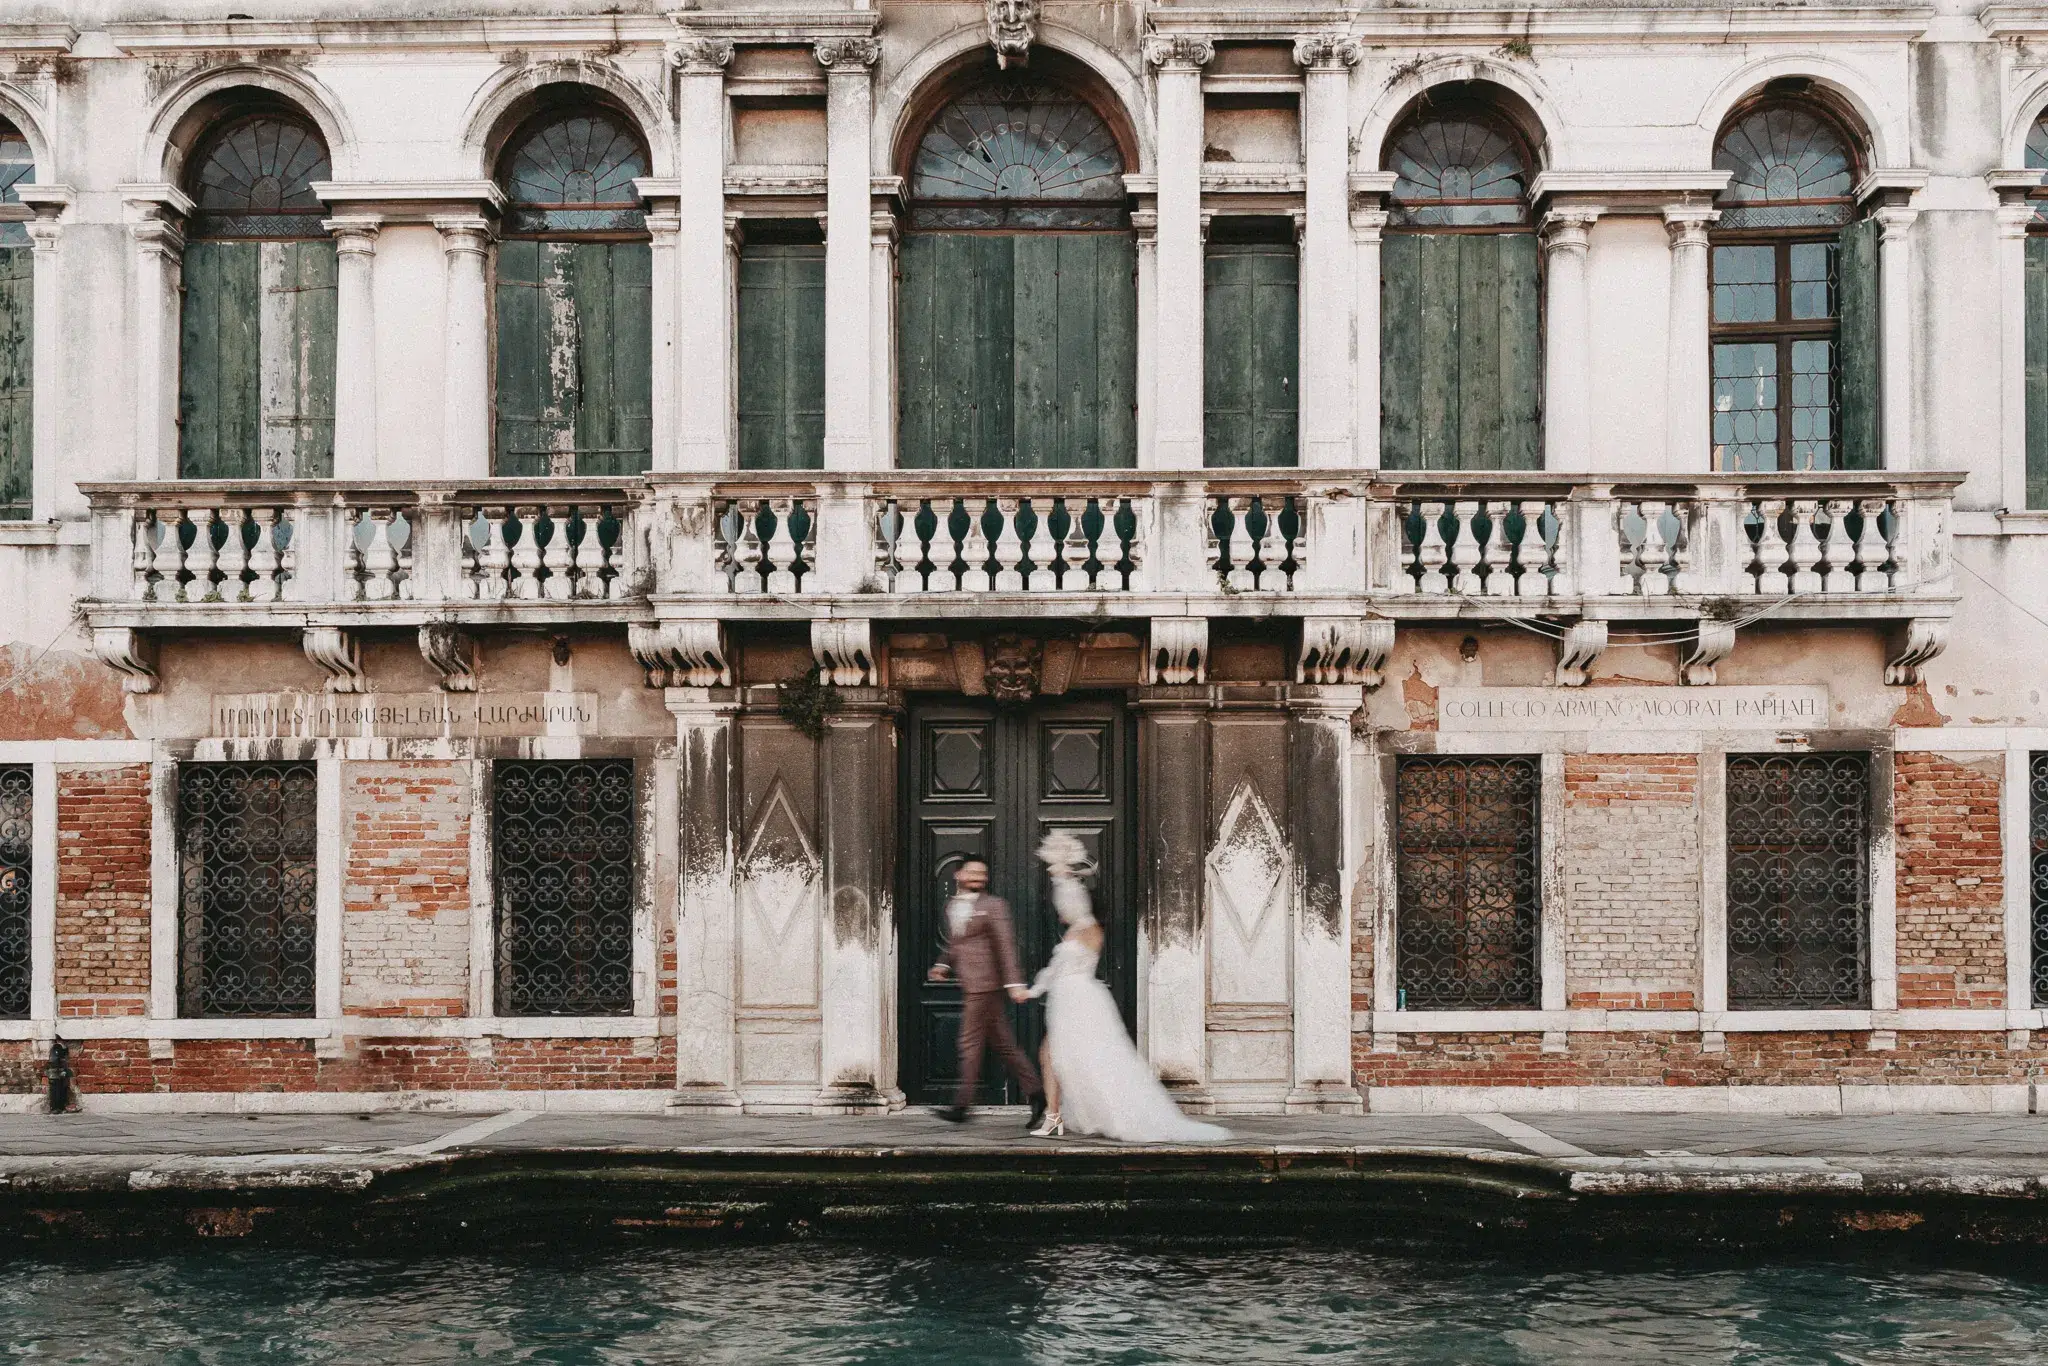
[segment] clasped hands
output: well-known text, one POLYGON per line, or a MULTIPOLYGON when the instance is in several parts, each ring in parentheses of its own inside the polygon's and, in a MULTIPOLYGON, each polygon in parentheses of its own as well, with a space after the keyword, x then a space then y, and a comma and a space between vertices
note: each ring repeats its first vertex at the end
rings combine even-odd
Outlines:
MULTIPOLYGON (((1021 1004, 1031 999, 1031 991, 1020 985, 1010 985, 1006 989, 1011 1000, 1016 1003, 1021 1004)), ((948 980, 950 976, 950 969, 946 963, 936 963, 928 971, 928 980, 936 982, 948 980)))

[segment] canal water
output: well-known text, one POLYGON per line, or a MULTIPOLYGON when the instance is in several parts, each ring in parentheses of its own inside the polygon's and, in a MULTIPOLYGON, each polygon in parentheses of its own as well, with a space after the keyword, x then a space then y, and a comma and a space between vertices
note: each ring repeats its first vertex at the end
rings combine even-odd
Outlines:
POLYGON ((800 1242, 718 1248, 632 1245, 521 1255, 372 1258, 220 1245, 133 1258, 0 1261, 0 1362, 234 1366, 239 1363, 765 1363, 1359 1363, 1548 1363, 1688 1366, 1692 1363, 2048 1363, 2048 1274, 1805 1261, 1591 1268, 1400 1256, 1300 1244, 1087 1243, 939 1248, 800 1242))

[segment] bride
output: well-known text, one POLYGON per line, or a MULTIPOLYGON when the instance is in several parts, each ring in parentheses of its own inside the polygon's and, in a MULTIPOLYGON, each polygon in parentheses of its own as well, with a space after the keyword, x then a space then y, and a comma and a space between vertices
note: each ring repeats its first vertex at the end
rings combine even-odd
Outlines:
POLYGON ((1120 1012, 1106 985, 1095 977, 1104 937, 1081 879, 1090 869, 1084 845, 1068 832, 1048 834, 1037 852, 1051 876, 1053 905, 1068 929, 1030 993, 1047 997, 1046 1038, 1042 1054, 1049 1107, 1043 1124, 1032 1133, 1040 1137, 1062 1136, 1070 1126, 1074 1132, 1132 1142, 1211 1142, 1229 1138, 1228 1130, 1187 1118, 1168 1095, 1127 1036, 1120 1012))

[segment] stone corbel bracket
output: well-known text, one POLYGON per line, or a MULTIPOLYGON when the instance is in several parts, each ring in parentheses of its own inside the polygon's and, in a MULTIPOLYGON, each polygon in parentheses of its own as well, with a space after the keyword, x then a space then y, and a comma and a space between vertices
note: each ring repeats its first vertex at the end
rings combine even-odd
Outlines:
POLYGON ((655 688, 682 687, 710 688, 732 686, 732 674, 724 624, 716 620, 678 620, 650 624, 634 623, 628 625, 628 648, 646 672, 647 686, 655 688))
POLYGON ((1160 617, 1151 619, 1149 642, 1145 659, 1143 681, 1147 685, 1184 685, 1205 683, 1209 646, 1209 623, 1207 617, 1160 617))
POLYGON ((1911 618, 1899 628, 1894 637, 1894 647, 1886 666, 1885 679, 1886 685, 1911 686, 1922 682, 1924 665, 1942 652, 1948 643, 1950 623, 1946 617, 1911 618))
POLYGON ((329 626, 308 626, 302 631, 302 647, 306 657, 326 674, 325 690, 334 693, 365 693, 371 690, 361 664, 359 642, 354 632, 342 628, 329 626))
POLYGON ((1732 652, 1736 642, 1737 629, 1734 623, 1702 620, 1697 625, 1696 640, 1680 661, 1680 682, 1686 685, 1709 686, 1716 682, 1716 666, 1732 652))
POLYGON ((1396 628, 1392 619, 1348 617, 1304 617, 1302 641, 1296 673, 1297 684, 1356 684, 1375 690, 1383 681, 1383 671, 1394 644, 1396 628))
POLYGON ((1560 643, 1556 679, 1558 686, 1579 687, 1587 684, 1593 664, 1608 645, 1609 627, 1606 621, 1584 620, 1571 624, 1560 643))
POLYGON ((452 623, 431 622, 420 625, 417 644, 423 657, 440 675, 440 688, 448 692, 475 692, 478 688, 475 666, 474 640, 452 623))
POLYGON ((123 692, 133 694, 155 693, 159 683, 154 642, 143 633, 129 627, 98 627, 91 632, 91 650, 99 661, 121 674, 123 692))
POLYGON ((825 618, 811 621, 811 639, 813 654, 823 680, 837 687, 879 686, 879 677, 873 645, 871 624, 867 619, 825 618))

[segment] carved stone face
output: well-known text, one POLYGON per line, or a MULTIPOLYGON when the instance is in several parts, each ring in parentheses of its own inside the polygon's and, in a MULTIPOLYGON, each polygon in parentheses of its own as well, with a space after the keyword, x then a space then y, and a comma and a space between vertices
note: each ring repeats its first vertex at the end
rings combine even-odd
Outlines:
POLYGON ((1031 701, 1039 691, 1043 645, 1037 640, 1008 634, 995 637, 986 648, 985 682, 989 696, 998 702, 1017 703, 1031 701))
POLYGON ((1036 0, 987 0, 987 23, 991 43, 996 53, 999 67, 1006 69, 1013 63, 1021 66, 1028 63, 1030 45, 1034 39, 1038 5, 1036 0))

